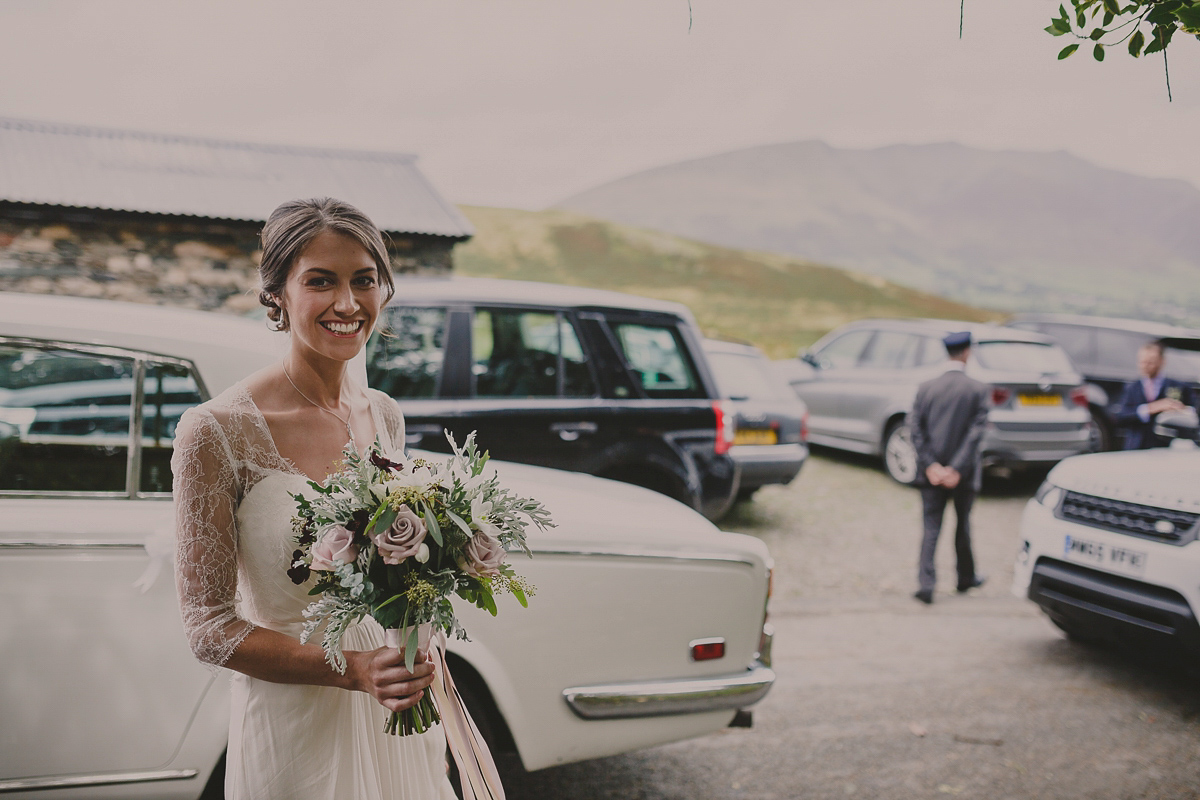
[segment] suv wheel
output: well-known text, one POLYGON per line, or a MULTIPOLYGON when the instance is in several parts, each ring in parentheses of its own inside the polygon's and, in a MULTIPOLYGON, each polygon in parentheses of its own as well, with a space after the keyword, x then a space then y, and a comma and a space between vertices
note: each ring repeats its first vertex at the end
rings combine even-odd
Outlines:
POLYGON ((896 421, 889 427, 884 439, 884 449, 883 458, 885 470, 892 479, 903 485, 912 485, 917 477, 917 453, 912 443, 909 428, 903 421, 896 421))
POLYGON ((1113 449, 1113 433, 1099 411, 1093 409, 1091 413, 1092 419, 1092 424, 1089 435, 1089 452, 1105 452, 1113 449))

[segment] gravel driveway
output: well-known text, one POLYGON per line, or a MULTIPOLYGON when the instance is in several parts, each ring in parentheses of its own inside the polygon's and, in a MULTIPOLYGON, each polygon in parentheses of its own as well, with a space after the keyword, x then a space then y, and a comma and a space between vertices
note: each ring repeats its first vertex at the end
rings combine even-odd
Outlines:
POLYGON ((524 774, 512 759, 502 763, 510 799, 677 798, 941 798, 1200 798, 1200 679, 1170 664, 1069 643, 1031 604, 1009 593, 1020 513, 1038 478, 988 484, 973 513, 976 560, 989 583, 965 596, 955 595, 952 533, 938 543, 939 592, 932 608, 913 601, 920 522, 919 494, 890 482, 870 460, 818 451, 792 486, 765 488, 721 523, 723 528, 762 537, 776 558, 775 595, 770 609, 776 629, 776 687, 755 711, 755 726, 611 758, 524 774))

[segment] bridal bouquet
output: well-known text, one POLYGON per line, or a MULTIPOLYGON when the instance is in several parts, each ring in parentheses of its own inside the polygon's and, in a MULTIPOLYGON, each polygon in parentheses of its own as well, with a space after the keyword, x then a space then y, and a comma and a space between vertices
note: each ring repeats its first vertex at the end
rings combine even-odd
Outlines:
MULTIPOLYGON (((303 611, 306 620, 301 639, 305 643, 323 627, 322 642, 329 665, 343 674, 347 665, 339 643, 348 626, 370 614, 385 630, 387 643, 404 653, 407 669, 413 669, 418 648, 426 647, 432 630, 466 639, 466 633, 453 612, 453 594, 495 615, 497 593, 510 593, 524 607, 534 588, 505 561, 510 549, 529 553, 524 534, 529 523, 543 530, 554 525, 540 501, 516 496, 500 485, 494 471, 484 471, 489 455, 478 452, 472 432, 461 449, 447 432, 453 455, 441 464, 420 458, 398 463, 383 456, 377 442, 363 458, 347 447, 342 468, 322 485, 310 481, 316 497, 294 494, 297 510, 292 522, 297 546, 287 575, 298 585, 318 576, 310 594, 318 597, 303 611)), ((415 707, 388 716, 384 731, 401 735, 424 731, 441 717, 428 691, 415 707)))

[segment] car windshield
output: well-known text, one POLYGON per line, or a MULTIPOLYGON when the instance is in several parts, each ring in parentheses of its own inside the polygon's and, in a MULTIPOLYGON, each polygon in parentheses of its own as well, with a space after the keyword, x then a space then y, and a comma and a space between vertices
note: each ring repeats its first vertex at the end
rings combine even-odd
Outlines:
POLYGON ((974 359, 984 368, 993 370, 1017 372, 1022 371, 1035 372, 1040 374, 1057 373, 1068 373, 1073 371, 1072 364, 1062 349, 1056 345, 1015 341, 985 341, 977 344, 973 349, 974 359))
POLYGON ((708 352, 708 359, 713 369, 717 383, 722 395, 734 399, 756 399, 771 400, 785 398, 784 388, 769 370, 766 360, 755 356, 721 352, 708 352))
POLYGON ((1190 351, 1167 347, 1165 354, 1164 370, 1168 377, 1187 382, 1200 382, 1200 352, 1190 351))

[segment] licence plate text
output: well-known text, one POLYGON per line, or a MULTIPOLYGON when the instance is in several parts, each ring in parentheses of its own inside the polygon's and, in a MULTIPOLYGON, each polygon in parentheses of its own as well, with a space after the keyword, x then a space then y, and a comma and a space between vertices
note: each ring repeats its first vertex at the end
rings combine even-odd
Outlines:
POLYGON ((1067 559, 1091 564, 1101 568, 1128 574, 1143 574, 1147 555, 1143 552, 1067 535, 1064 541, 1064 555, 1067 559))
POLYGON ((1062 396, 1055 394, 1039 394, 1021 393, 1018 397, 1020 404, 1026 406, 1055 406, 1062 405, 1063 401, 1062 396))
POLYGON ((772 445, 777 444, 778 438, 776 430, 749 429, 745 429, 736 431, 733 444, 738 445, 772 445))

